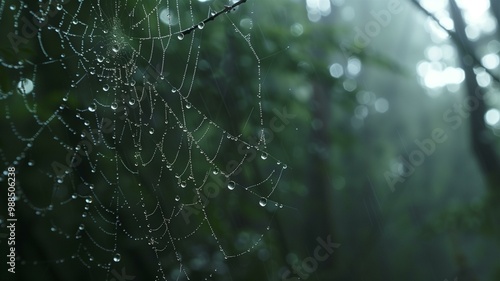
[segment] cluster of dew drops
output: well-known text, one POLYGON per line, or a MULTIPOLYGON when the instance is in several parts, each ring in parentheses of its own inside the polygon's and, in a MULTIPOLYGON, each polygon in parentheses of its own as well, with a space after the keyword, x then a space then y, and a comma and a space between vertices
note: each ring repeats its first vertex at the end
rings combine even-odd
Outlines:
MULTIPOLYGON (((234 181, 230 180, 227 185, 227 189, 231 191, 236 189, 237 184, 234 181)), ((268 203, 268 199, 265 197, 261 197, 258 202, 261 207, 265 207, 268 203)), ((264 151, 261 155, 261 159, 265 161, 268 157, 268 154, 264 151)), ((177 194, 174 199, 178 202, 181 200, 181 197, 177 194)), ((219 174, 219 171, 216 169, 211 172, 215 175, 219 174)), ((276 203, 276 207, 283 208, 283 204, 280 204, 276 203)), ((283 163, 282 169, 287 169, 287 165, 283 163)), ((181 182, 181 187, 185 188, 185 182, 181 182)), ((281 165, 280 161, 276 164, 281 165)))

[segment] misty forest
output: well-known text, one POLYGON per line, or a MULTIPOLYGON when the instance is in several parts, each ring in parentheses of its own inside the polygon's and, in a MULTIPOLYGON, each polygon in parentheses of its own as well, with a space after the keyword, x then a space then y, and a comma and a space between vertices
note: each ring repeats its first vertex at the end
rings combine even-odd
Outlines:
POLYGON ((500 281, 500 26, 500 2, 492 0, 272 0, 0 0, 0 209, 1 280, 103 280, 116 281, 149 280, 326 280, 377 280, 500 281))

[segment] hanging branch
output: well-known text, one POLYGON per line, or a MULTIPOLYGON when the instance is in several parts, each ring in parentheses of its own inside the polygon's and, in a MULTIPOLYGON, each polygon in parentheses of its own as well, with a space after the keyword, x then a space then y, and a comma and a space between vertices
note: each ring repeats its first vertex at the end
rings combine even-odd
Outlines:
POLYGON ((190 34, 192 31, 198 28, 200 29, 204 27, 204 26, 207 22, 215 20, 217 17, 225 13, 227 13, 234 9, 238 6, 248 1, 246 0, 241 0, 231 5, 225 5, 223 9, 215 13, 212 13, 210 16, 203 20, 199 23, 181 31, 178 34, 179 37, 182 38, 186 35, 190 34))
POLYGON ((498 83, 500 83, 500 78, 496 76, 493 72, 484 66, 469 45, 465 44, 456 33, 456 32, 448 29, 442 25, 436 17, 436 16, 427 10, 416 0, 411 0, 415 5, 419 9, 436 22, 444 31, 448 33, 455 45, 460 48, 472 58, 474 64, 482 68, 498 83))

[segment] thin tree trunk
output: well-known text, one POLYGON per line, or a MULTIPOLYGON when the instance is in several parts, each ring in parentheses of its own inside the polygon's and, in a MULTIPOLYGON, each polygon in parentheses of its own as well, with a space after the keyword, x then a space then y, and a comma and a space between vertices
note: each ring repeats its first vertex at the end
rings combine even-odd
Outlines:
MULTIPOLYGON (((477 101, 477 108, 471 111, 469 118, 471 145, 486 179, 493 200, 497 199, 498 190, 500 186, 500 161, 494 147, 494 143, 485 138, 488 130, 484 121, 484 116, 487 110, 487 106, 484 100, 484 90, 478 85, 472 63, 470 63, 470 55, 464 50, 474 50, 472 44, 466 35, 465 29, 466 25, 462 15, 461 11, 454 0, 449 0, 451 16, 454 22, 455 32, 465 48, 457 47, 460 59, 461 66, 465 73, 467 94, 468 100, 477 101)), ((473 270, 469 268, 467 261, 460 248, 460 243, 454 239, 453 243, 458 249, 455 256, 460 269, 458 279, 477 280, 474 276, 473 270)))
MULTIPOLYGON (((471 145, 488 184, 495 197, 500 193, 500 159, 492 141, 486 137, 488 130, 484 121, 484 116, 487 110, 487 106, 484 100, 484 90, 478 85, 472 64, 468 62, 470 60, 469 55, 461 48, 457 48, 459 53, 461 66, 465 73, 466 80, 467 96, 469 100, 478 102, 477 109, 471 111, 469 120, 470 128, 471 145)), ((456 34, 466 48, 473 51, 472 45, 465 32, 465 23, 462 14, 455 1, 450 0, 451 14, 455 27, 456 34)))
MULTIPOLYGON (((319 120, 324 123, 321 129, 311 129, 310 144, 316 144, 319 149, 315 150, 310 154, 308 176, 308 188, 310 192, 310 207, 313 211, 308 213, 307 221, 308 225, 304 233, 307 238, 307 246, 311 251, 318 245, 316 239, 311 239, 310 234, 324 239, 330 235, 332 241, 336 242, 336 236, 333 232, 333 217, 330 206, 333 202, 329 195, 328 189, 331 188, 331 181, 329 177, 333 172, 333 168, 330 164, 330 147, 333 142, 330 135, 331 119, 331 99, 330 94, 326 89, 325 85, 317 81, 313 83, 313 95, 311 100, 313 115, 313 120, 319 120)), ((334 259, 329 259, 326 263, 319 265, 331 272, 335 264, 334 259)))

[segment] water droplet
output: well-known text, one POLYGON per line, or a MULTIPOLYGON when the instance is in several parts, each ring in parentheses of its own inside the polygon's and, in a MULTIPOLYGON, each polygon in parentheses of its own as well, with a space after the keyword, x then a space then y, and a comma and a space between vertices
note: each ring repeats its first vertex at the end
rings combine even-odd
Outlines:
POLYGON ((93 103, 88 107, 88 110, 91 112, 95 112, 96 110, 96 105, 97 104, 93 103))
POLYGON ((56 9, 60 11, 61 9, 62 11, 63 7, 61 4, 57 4, 56 7, 56 9))
POLYGON ((191 103, 188 102, 185 106, 188 110, 189 109, 192 107, 191 103))
POLYGON ((219 174, 219 170, 218 169, 214 169, 213 172, 214 175, 218 175, 219 174))
POLYGON ((152 128, 149 130, 149 134, 152 134, 150 135, 154 134, 154 128, 152 128))
POLYGON ((15 10, 16 8, 16 6, 15 5, 11 5, 10 8, 10 10, 15 10))
POLYGON ((203 29, 205 27, 205 23, 204 22, 200 22, 202 23, 199 23, 197 27, 199 28, 197 29, 203 29))
POLYGON ((183 33, 179 33, 178 37, 177 35, 178 40, 183 40, 184 38, 184 34, 183 33))
POLYGON ((106 84, 103 86, 103 90, 106 91, 108 91, 110 87, 108 86, 110 85, 106 84))
POLYGON ((184 188, 187 186, 186 182, 184 181, 182 182, 181 183, 181 187, 184 188))
POLYGON ((112 50, 114 53, 118 53, 120 49, 118 45, 113 45, 112 50))
POLYGON ((100 56, 98 56, 97 59, 98 62, 101 63, 104 61, 104 57, 100 56))
POLYGON ((119 253, 115 254, 115 256, 113 257, 113 261, 115 262, 119 262, 121 259, 121 255, 119 253))
POLYGON ((236 186, 235 182, 234 181, 230 181, 227 186, 228 189, 230 190, 234 190, 236 186))
POLYGON ((177 89, 175 87, 171 89, 172 94, 173 93, 177 92, 177 89))
POLYGON ((86 203, 91 204, 93 201, 93 199, 91 198, 87 198, 86 201, 86 203))
POLYGON ((263 207, 265 207, 267 204, 267 199, 264 197, 262 197, 259 201, 259 205, 263 207))
POLYGON ((175 201, 180 201, 180 197, 178 194, 175 198, 175 201))
POLYGON ((261 155, 261 159, 264 160, 266 160, 268 158, 268 154, 265 152, 264 151, 261 155))
POLYGON ((96 73, 95 70, 95 68, 94 67, 90 67, 89 70, 90 74, 93 75, 96 73))
POLYGON ((72 194, 71 198, 72 196, 72 199, 76 199, 77 198, 77 194, 72 194))
POLYGON ((18 90, 22 93, 20 94, 28 94, 32 92, 34 88, 34 84, 30 79, 24 78, 22 79, 21 79, 17 85, 18 90))
POLYGON ((30 160, 29 162, 28 160, 28 166, 34 166, 34 160, 30 160))
POLYGON ((287 169, 287 165, 285 164, 283 164, 283 169, 287 169))
POLYGON ((82 223, 79 227, 79 230, 84 230, 84 226, 82 223))
POLYGON ((118 104, 115 102, 114 101, 111 105, 111 109, 114 110, 116 110, 118 108, 118 104))
POLYGON ((128 103, 129 103, 129 105, 133 106, 135 103, 135 99, 131 98, 133 99, 130 99, 128 103))
POLYGON ((74 24, 77 24, 78 22, 78 20, 76 18, 72 20, 73 25, 74 24))

